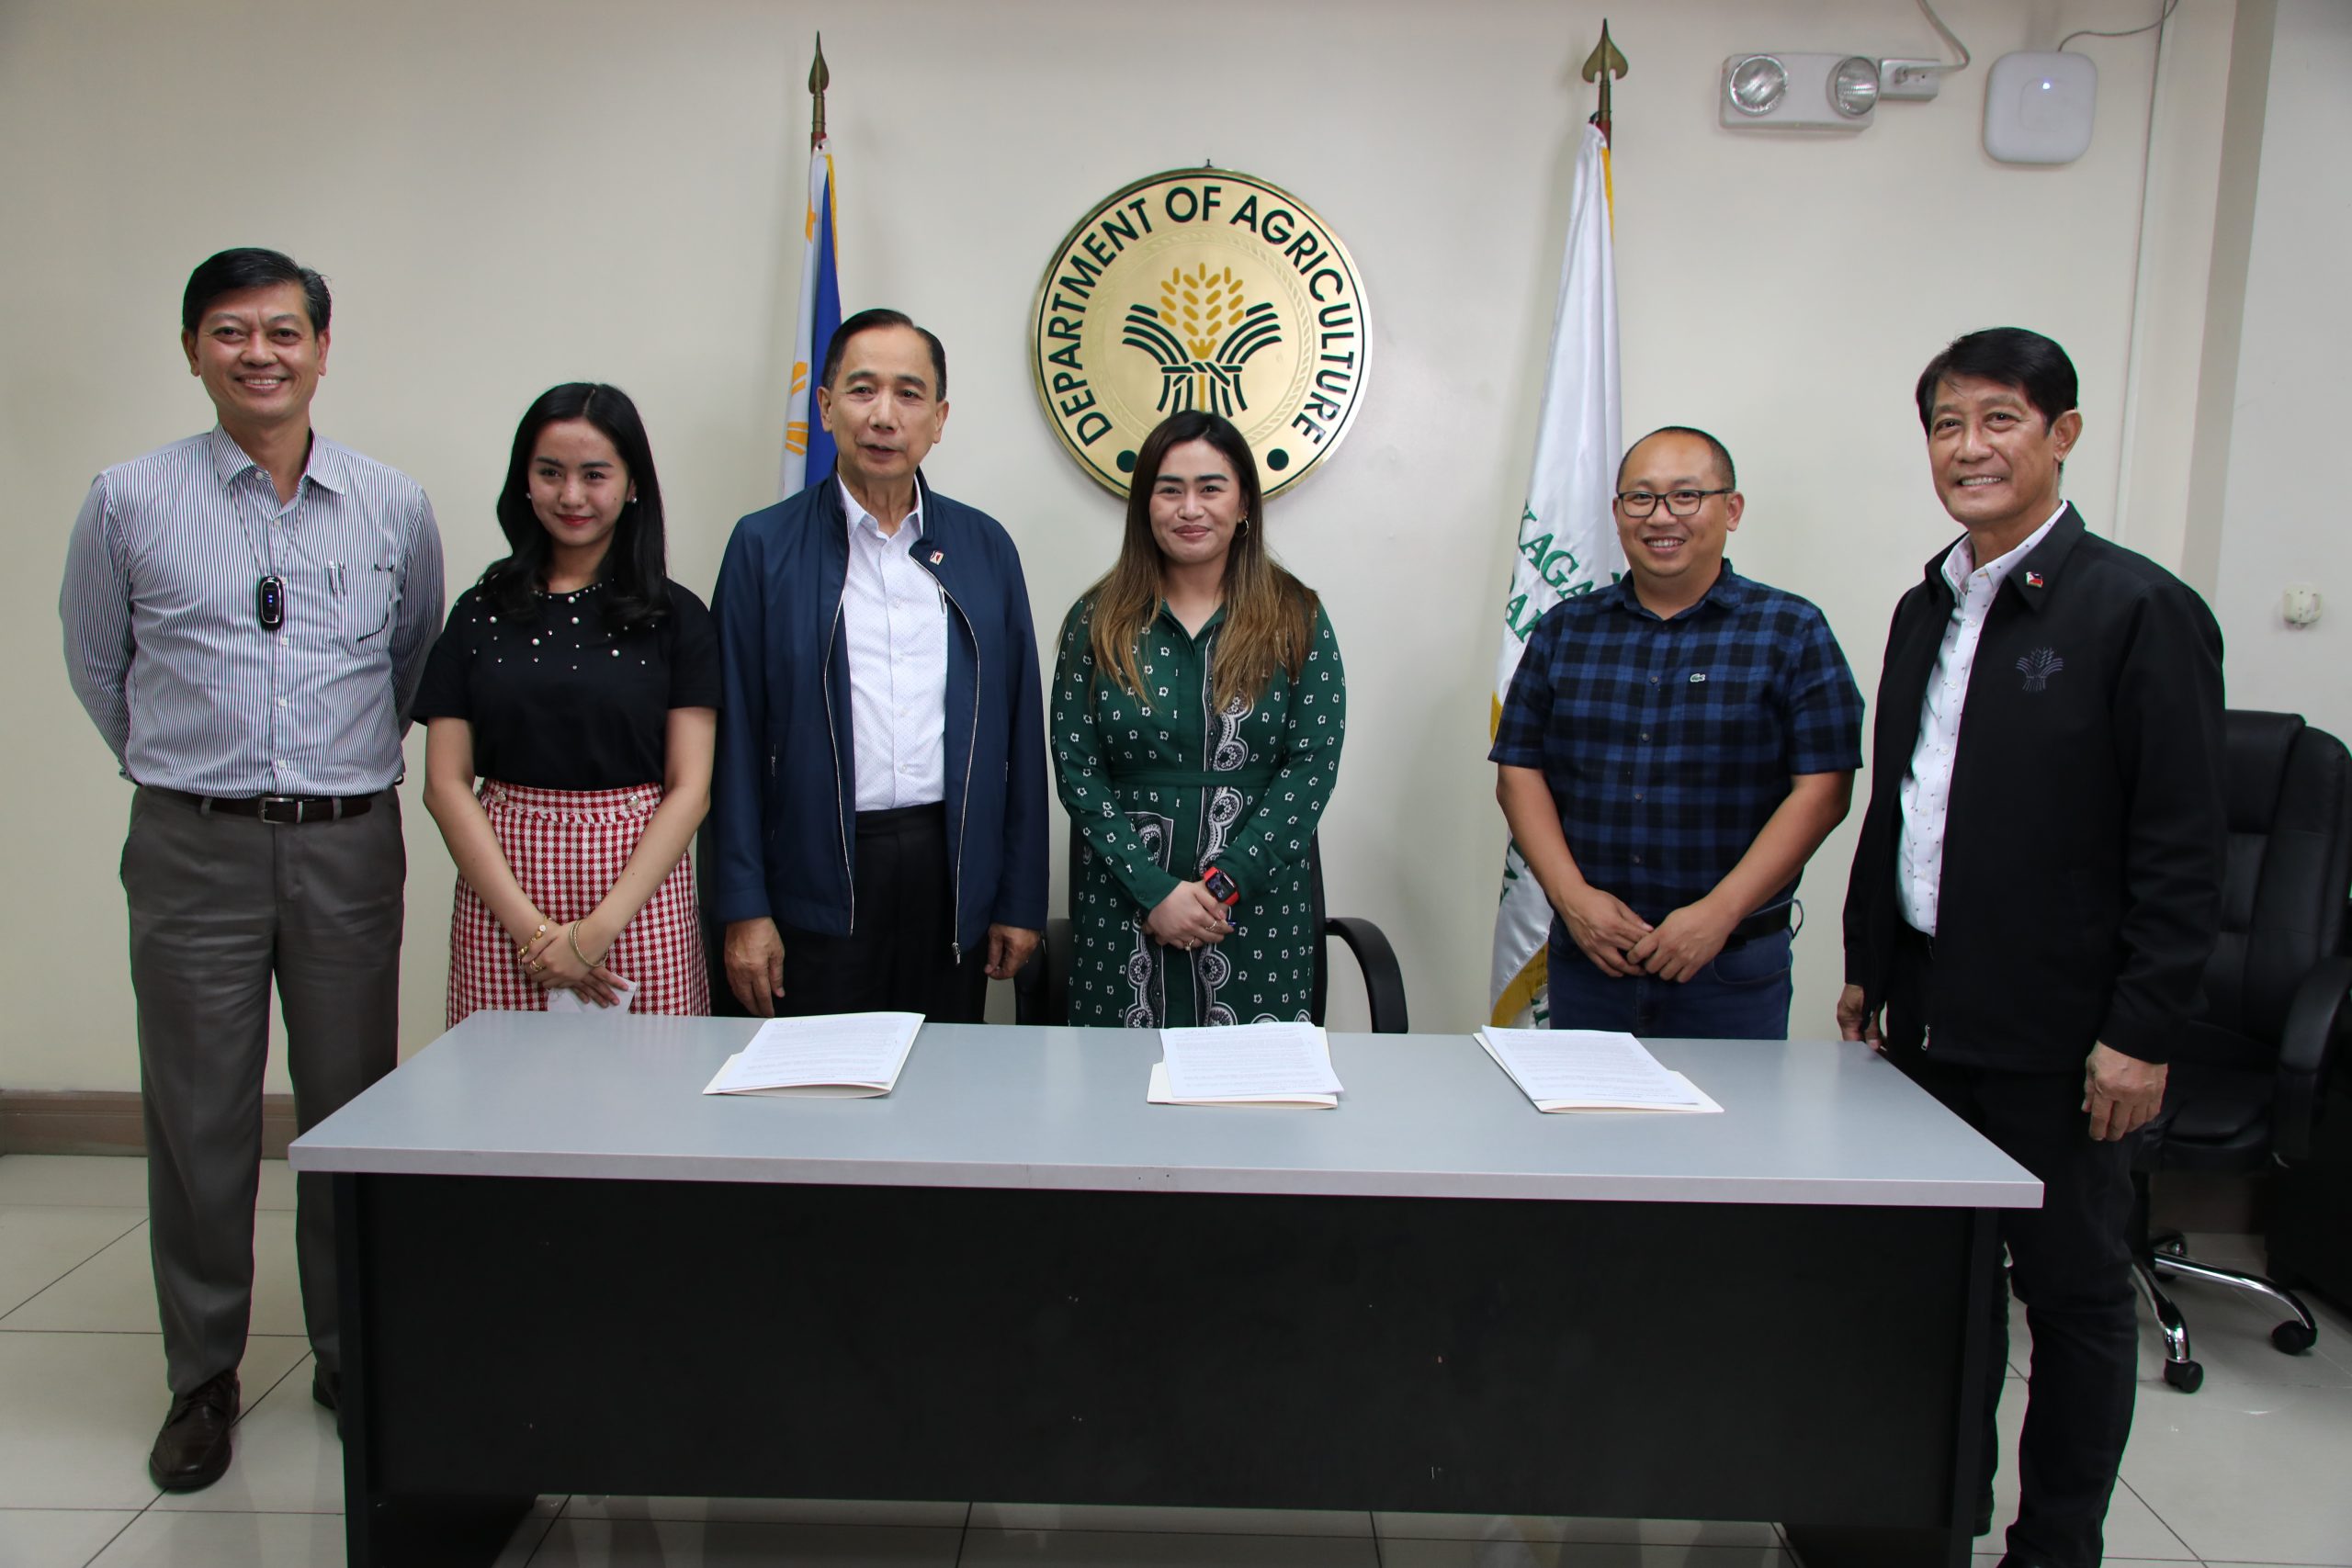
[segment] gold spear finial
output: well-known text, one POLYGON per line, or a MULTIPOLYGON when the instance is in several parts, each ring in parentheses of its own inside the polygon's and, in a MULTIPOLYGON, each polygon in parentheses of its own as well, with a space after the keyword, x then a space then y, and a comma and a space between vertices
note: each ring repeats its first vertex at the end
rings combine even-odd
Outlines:
POLYGON ((815 53, 808 82, 808 90, 814 100, 811 137, 812 149, 826 141, 825 94, 830 83, 830 73, 821 50, 821 31, 817 34, 815 53))
POLYGON ((1598 79, 1600 87, 1599 108, 1591 118, 1607 137, 1611 130, 1611 79, 1624 77, 1629 72, 1628 62, 1612 42, 1605 18, 1600 43, 1582 65, 1581 79, 1589 84, 1598 79))

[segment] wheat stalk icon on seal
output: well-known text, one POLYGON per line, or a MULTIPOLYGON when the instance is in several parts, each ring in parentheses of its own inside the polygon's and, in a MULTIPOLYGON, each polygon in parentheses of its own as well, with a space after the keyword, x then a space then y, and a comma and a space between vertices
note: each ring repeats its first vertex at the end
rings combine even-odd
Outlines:
POLYGON ((1161 415, 1202 408, 1228 418, 1249 407, 1239 377, 1250 357, 1281 340, 1280 321, 1272 302, 1247 303, 1242 283, 1230 267, 1213 269, 1204 263, 1187 273, 1180 265, 1160 283, 1159 308, 1139 301, 1129 308, 1121 341, 1151 355, 1161 367, 1162 384, 1157 410, 1161 415))

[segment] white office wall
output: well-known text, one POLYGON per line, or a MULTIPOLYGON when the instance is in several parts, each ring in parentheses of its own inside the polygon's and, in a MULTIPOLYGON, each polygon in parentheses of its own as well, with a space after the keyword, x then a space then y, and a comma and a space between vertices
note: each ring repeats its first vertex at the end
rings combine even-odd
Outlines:
MULTIPOLYGON (((733 518, 772 498, 797 261, 809 35, 822 26, 831 65, 847 306, 897 303, 941 331, 950 349, 954 416, 930 469, 939 487, 1001 516, 1023 549, 1039 622, 1049 626, 1112 553, 1114 507, 1056 447, 1023 371, 1023 316, 1051 246, 1094 199, 1137 175, 1207 158, 1287 184, 1338 226, 1365 276, 1377 339, 1366 404, 1347 446, 1272 515, 1277 547, 1329 600, 1351 669, 1351 739, 1325 836, 1333 908, 1374 916, 1397 942, 1420 1028, 1465 1028, 1480 1018, 1502 834, 1485 761, 1487 687, 1550 319, 1574 139, 1592 97, 1577 78, 1603 7, 1520 0, 1126 3, 482 0, 15 0, 0 11, 1 463, 15 480, 0 525, 22 567, 20 611, 0 625, 11 743, 0 751, 0 876, 14 895, 0 957, 0 1087, 129 1088, 137 1082, 116 856, 129 794, 65 687, 51 604, 70 520, 96 469, 204 426, 210 414, 175 344, 177 292, 195 260, 228 243, 277 244, 331 275, 338 298, 320 427, 423 480, 439 506, 453 581, 467 581, 498 548, 489 507, 520 409, 548 383, 587 376, 624 384, 647 411, 675 521, 674 575, 707 587, 733 518)), ((2097 138, 2079 164, 2048 170, 1998 166, 1979 146, 1984 64, 2004 51, 2154 19, 2157 0, 1943 0, 1979 62, 1930 104, 1887 104, 1865 135, 1797 140, 1722 131, 1713 101, 1723 57, 1759 46, 1928 55, 1936 41, 1908 0, 1653 0, 1612 18, 1634 73, 1618 88, 1617 216, 1628 431, 1696 422, 1731 444, 1749 502, 1736 564, 1821 603, 1871 692, 1889 607, 1950 530, 1928 489, 1908 390, 1919 364, 1958 331, 2016 321, 2058 335, 2080 362, 2088 429, 2069 488, 2102 525, 2126 489, 2146 548, 2179 537, 2180 488, 2159 482, 2188 433, 2195 387, 2133 347, 2132 319, 2200 318, 2212 184, 2211 56, 2158 61, 2153 38, 2079 43, 2101 66, 2097 138)), ((412 785, 403 1035, 412 1048, 438 1032, 450 867, 412 785)), ((1816 860, 1799 952, 1798 1032, 1826 1028, 1850 824, 1816 860)), ((2168 41, 2229 48, 2230 0, 2184 0, 2168 41)), ((1334 1021, 1361 1017, 1342 979, 1334 1021)))
POLYGON ((2229 697, 2233 705, 2299 712, 2342 738, 2352 734, 2352 545, 2340 483, 2352 349, 2352 173, 2345 163, 2352 134, 2352 6, 2342 0, 2278 0, 2245 276, 2214 604, 2226 638, 2229 697), (2292 583, 2319 588, 2325 606, 2318 624, 2293 627, 2281 616, 2282 592, 2292 583))

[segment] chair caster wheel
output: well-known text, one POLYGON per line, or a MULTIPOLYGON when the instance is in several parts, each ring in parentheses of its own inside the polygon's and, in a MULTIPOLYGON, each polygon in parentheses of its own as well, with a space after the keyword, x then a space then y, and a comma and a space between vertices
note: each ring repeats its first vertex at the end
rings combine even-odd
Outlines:
POLYGON ((2278 1324, 2272 1329, 2270 1337, 2274 1347, 2282 1353, 2298 1354, 2309 1350, 2315 1342, 2315 1330, 2298 1320, 2290 1320, 2278 1324))
POLYGON ((2194 1393, 2201 1386, 2204 1373, 2200 1363, 2194 1360, 2178 1362, 2167 1362, 2164 1368, 2164 1380, 2174 1388, 2186 1393, 2194 1393))

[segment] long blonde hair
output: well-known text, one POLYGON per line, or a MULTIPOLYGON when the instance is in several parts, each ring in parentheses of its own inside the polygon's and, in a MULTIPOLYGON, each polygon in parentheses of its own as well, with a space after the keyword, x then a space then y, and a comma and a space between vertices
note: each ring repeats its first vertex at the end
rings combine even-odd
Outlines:
POLYGON ((1150 706, 1137 660, 1138 641, 1164 599, 1163 558, 1149 519, 1151 496, 1168 452, 1175 446, 1202 440, 1222 454, 1234 469, 1244 502, 1241 521, 1228 547, 1222 586, 1225 620, 1214 655, 1211 684, 1214 707, 1224 712, 1238 698, 1261 696, 1278 666, 1296 680, 1311 643, 1317 607, 1317 595, 1272 558, 1264 544, 1262 489, 1253 454, 1232 423, 1212 412, 1186 410, 1155 426, 1139 448, 1129 490, 1121 552, 1113 568, 1085 596, 1091 606, 1091 649, 1096 667, 1150 706))

